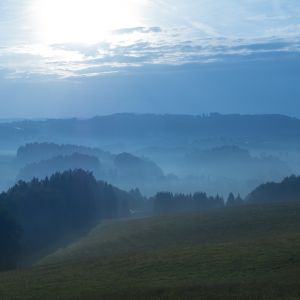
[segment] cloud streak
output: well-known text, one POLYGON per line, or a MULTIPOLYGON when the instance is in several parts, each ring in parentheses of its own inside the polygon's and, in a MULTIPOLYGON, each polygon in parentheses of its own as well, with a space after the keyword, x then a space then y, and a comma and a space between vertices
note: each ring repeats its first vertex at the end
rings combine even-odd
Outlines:
POLYGON ((126 29, 114 34, 110 40, 92 46, 70 45, 44 45, 34 44, 0 48, 0 68, 6 70, 7 78, 24 78, 34 75, 60 79, 66 78, 91 77, 112 74, 118 72, 129 72, 134 69, 152 65, 171 65, 200 64, 255 59, 266 59, 266 55, 279 53, 285 55, 292 53, 300 54, 300 39, 275 38, 265 39, 231 39, 208 35, 197 35, 194 28, 165 29, 154 27, 146 28, 138 28, 126 29))
POLYGON ((3 0, 0 4, 0 40, 2 47, 0 51, 0 68, 7 78, 25 78, 35 76, 58 79, 101 76, 118 72, 126 72, 151 65, 169 65, 202 64, 232 61, 258 59, 267 59, 267 55, 279 54, 286 55, 299 53, 300 35, 300 4, 298 0, 242 0, 238 1, 230 0, 209 1, 205 0, 188 0, 184 1, 174 0, 144 0, 147 10, 144 16, 145 24, 139 27, 123 28, 113 31, 110 37, 94 45, 65 44, 53 45, 46 45, 37 40, 31 39, 30 34, 34 30, 28 21, 31 17, 32 12, 28 9, 33 0, 3 0))

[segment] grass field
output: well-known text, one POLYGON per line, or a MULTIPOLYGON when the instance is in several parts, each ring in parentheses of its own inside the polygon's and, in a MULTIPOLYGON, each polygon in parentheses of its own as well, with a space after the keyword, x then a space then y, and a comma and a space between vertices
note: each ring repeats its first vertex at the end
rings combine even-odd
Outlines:
POLYGON ((30 269, 0 273, 0 299, 92 299, 264 299, 300 299, 300 204, 292 203, 242 207, 213 211, 203 214, 196 213, 183 215, 114 222, 109 222, 98 226, 84 239, 43 259, 38 265, 30 269))

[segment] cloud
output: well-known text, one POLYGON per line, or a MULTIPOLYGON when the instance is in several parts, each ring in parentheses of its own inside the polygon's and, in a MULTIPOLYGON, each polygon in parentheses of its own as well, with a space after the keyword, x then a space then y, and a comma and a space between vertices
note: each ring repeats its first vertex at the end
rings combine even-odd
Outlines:
POLYGON ((159 27, 134 27, 132 28, 127 28, 116 30, 115 29, 114 34, 131 34, 137 32, 146 34, 149 33, 158 33, 162 32, 162 29, 159 27))
POLYGON ((212 27, 206 24, 200 22, 194 21, 196 22, 191 22, 191 24, 194 28, 199 30, 205 33, 206 35, 214 37, 219 36, 221 35, 212 27))
POLYGON ((95 45, 58 44, 54 45, 28 44, 0 48, 0 69, 6 70, 6 78, 28 78, 36 76, 59 79, 101 76, 121 72, 128 72, 151 65, 167 65, 202 64, 213 64, 220 61, 229 62, 242 60, 267 59, 279 54, 284 55, 291 53, 300 53, 300 38, 278 38, 272 37, 260 39, 224 38, 208 26, 197 23, 192 27, 171 28, 145 27, 128 28, 114 33, 111 38, 95 45), (204 35, 199 34, 199 30, 206 31, 204 35))

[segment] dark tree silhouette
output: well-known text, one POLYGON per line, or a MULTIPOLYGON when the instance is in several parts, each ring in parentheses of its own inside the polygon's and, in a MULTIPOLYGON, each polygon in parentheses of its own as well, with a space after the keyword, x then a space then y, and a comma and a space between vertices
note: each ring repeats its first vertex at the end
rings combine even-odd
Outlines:
POLYGON ((237 197, 235 197, 233 193, 230 193, 227 199, 226 206, 229 207, 242 205, 244 202, 239 193, 237 197))
POLYGON ((286 201, 284 202, 293 201, 300 201, 300 177, 294 176, 285 178, 281 183, 276 183, 272 182, 261 185, 248 195, 246 200, 251 203, 274 202, 286 201))
POLYGON ((0 211, 0 270, 7 270, 16 267, 18 262, 21 249, 20 247, 21 229, 12 218, 10 218, 6 211, 0 211))
POLYGON ((204 193, 195 193, 194 195, 188 194, 189 195, 181 194, 174 194, 167 192, 163 192, 158 194, 152 199, 153 201, 154 213, 161 214, 165 214, 178 212, 191 211, 198 211, 207 209, 224 207, 224 199, 217 195, 216 197, 209 197, 204 193))
POLYGON ((49 178, 47 177, 43 180, 34 179, 29 182, 19 181, 16 185, 0 196, 0 201, 6 209, 17 221, 21 226, 24 233, 22 241, 28 252, 42 251, 59 244, 63 241, 75 238, 91 228, 102 219, 129 216, 129 210, 126 197, 121 198, 120 193, 112 186, 103 182, 97 182, 92 173, 78 169, 61 173, 56 173, 49 178))

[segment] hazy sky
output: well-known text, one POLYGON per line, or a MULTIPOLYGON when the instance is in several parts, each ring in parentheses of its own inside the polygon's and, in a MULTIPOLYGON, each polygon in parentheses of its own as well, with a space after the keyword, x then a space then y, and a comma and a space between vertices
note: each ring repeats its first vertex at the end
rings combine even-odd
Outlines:
POLYGON ((188 0, 182 1, 168 0, 0 0, 0 99, 1 103, 0 118, 23 117, 57 117, 72 116, 87 117, 92 115, 119 112, 196 113, 216 111, 226 113, 232 112, 249 113, 283 113, 300 116, 300 0, 188 0))

